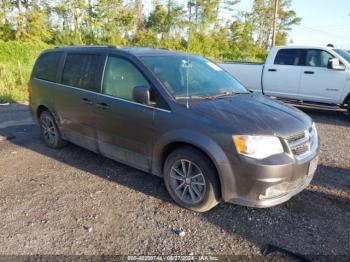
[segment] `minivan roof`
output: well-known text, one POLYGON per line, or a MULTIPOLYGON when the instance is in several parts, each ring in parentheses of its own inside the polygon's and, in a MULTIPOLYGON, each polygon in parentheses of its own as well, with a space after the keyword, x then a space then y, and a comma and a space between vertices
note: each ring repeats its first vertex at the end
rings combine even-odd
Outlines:
POLYGON ((93 50, 97 52, 103 52, 107 50, 110 52, 117 51, 122 52, 126 52, 130 54, 132 54, 136 56, 149 56, 170 55, 187 55, 186 53, 173 51, 169 49, 164 48, 160 48, 138 47, 133 47, 125 46, 127 47, 109 46, 65 46, 61 47, 55 47, 54 49, 50 49, 43 52, 60 51, 82 51, 93 50))

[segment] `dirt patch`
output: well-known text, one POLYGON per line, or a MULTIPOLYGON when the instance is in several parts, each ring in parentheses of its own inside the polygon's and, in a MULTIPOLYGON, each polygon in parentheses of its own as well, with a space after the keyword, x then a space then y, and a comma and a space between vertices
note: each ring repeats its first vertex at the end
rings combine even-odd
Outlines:
MULTIPOLYGON (((274 247, 276 252, 287 251, 301 256, 320 255, 350 255, 350 186, 350 123, 342 113, 307 110, 306 112, 316 121, 321 140, 320 164, 312 184, 304 191, 283 205, 267 209, 256 209, 227 204, 222 204, 208 213, 200 214, 183 209, 175 205, 168 195, 161 179, 118 163, 73 145, 69 145, 61 150, 53 150, 46 147, 41 141, 38 128, 32 124, 13 125, 0 129, 0 135, 4 137, 13 136, 12 140, 0 140, 0 254, 121 254, 125 255, 168 254, 254 255, 269 247, 274 247)), ((9 110, 0 122, 9 121, 21 121, 29 116, 26 110, 17 114, 13 110, 9 110)))

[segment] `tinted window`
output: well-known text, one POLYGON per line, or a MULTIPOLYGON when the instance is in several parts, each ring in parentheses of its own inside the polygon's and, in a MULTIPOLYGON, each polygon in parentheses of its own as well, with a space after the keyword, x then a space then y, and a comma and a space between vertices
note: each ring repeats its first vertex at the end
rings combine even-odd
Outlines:
POLYGON ((137 68, 133 64, 126 60, 121 58, 113 57, 109 57, 106 66, 104 74, 103 85, 103 94, 105 94, 124 99, 133 101, 132 92, 133 94, 133 88, 137 86, 150 86, 148 82, 137 68))
POLYGON ((41 55, 36 65, 36 67, 34 73, 34 77, 45 80, 55 82, 56 80, 57 72, 59 64, 62 54, 61 52, 50 52, 52 53, 48 53, 41 55))
POLYGON ((276 56, 275 61, 274 63, 280 65, 302 65, 303 63, 303 50, 297 49, 283 49, 279 50, 276 56))
POLYGON ((316 67, 327 67, 329 59, 333 58, 333 56, 329 53, 323 50, 311 49, 313 50, 307 50, 306 53, 305 65, 307 66, 316 67))
POLYGON ((190 97, 194 99, 202 99, 209 96, 224 95, 228 95, 234 93, 248 93, 248 91, 237 81, 230 75, 214 63, 202 57, 194 56, 186 56, 179 55, 175 56, 147 56, 141 58, 144 63, 158 78, 175 98, 181 100, 190 97))
POLYGON ((66 60, 63 72, 62 79, 63 84, 92 91, 99 91, 96 79, 97 79, 100 63, 100 56, 92 54, 67 54, 66 60))

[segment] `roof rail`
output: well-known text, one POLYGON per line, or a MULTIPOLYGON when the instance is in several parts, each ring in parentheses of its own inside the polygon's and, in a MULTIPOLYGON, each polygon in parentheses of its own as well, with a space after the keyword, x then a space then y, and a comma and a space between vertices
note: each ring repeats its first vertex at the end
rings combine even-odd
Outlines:
POLYGON ((107 45, 108 48, 120 48, 120 46, 111 45, 107 45))
POLYGON ((53 48, 86 48, 84 47, 89 48, 87 47, 94 48, 99 48, 103 47, 108 48, 120 48, 119 46, 111 45, 64 45, 60 46, 56 46, 53 48))

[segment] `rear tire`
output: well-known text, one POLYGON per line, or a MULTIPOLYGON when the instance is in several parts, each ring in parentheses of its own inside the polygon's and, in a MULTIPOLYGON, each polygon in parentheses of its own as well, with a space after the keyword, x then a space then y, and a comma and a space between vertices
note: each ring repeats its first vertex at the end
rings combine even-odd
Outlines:
POLYGON ((55 119, 52 114, 48 111, 44 111, 40 114, 39 118, 39 122, 42 136, 45 144, 50 147, 56 149, 60 148, 66 145, 67 143, 66 141, 62 139, 62 137, 57 125, 55 119))
POLYGON ((164 166, 164 179, 166 187, 170 195, 176 203, 185 208, 198 212, 207 212, 218 204, 220 197, 220 193, 219 180, 215 169, 210 161, 202 152, 190 147, 183 147, 176 150, 169 155, 164 166))

